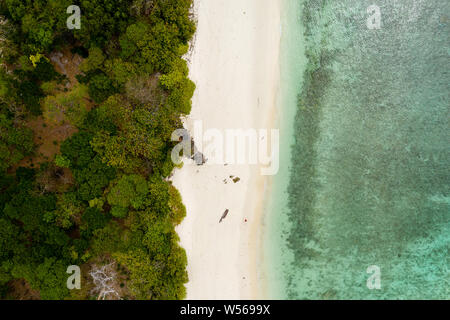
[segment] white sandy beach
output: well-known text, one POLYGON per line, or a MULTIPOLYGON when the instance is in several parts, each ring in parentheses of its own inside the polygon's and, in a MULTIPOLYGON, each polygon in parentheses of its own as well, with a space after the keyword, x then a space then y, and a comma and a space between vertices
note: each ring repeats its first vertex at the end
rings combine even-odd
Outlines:
MULTIPOLYGON (((190 77, 197 85, 191 114, 185 122, 186 128, 192 130, 194 120, 202 120, 203 130, 211 128, 222 130, 229 129, 274 128, 277 115, 277 95, 279 84, 280 9, 282 0, 194 0, 196 17, 198 22, 197 31, 189 57, 190 77)), ((263 218, 264 193, 270 182, 270 176, 261 176, 258 165, 208 165, 198 166, 186 160, 183 168, 175 170, 172 180, 180 192, 187 210, 187 217, 177 229, 181 242, 187 253, 189 281, 187 288, 187 299, 250 299, 265 298, 265 291, 261 242, 263 218), (219 225, 219 220, 225 209, 229 209, 229 215, 219 225), (234 183, 229 176, 239 177, 241 181, 234 183)))

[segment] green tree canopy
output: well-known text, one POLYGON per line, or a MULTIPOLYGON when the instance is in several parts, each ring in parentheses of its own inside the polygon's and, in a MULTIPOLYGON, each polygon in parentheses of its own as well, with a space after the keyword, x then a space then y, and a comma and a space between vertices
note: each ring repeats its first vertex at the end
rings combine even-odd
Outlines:
POLYGON ((147 181, 140 175, 125 175, 115 183, 113 185, 107 196, 108 203, 114 207, 118 207, 117 211, 112 211, 112 214, 117 216, 118 215, 123 216, 124 209, 131 207, 135 209, 141 208, 144 204, 147 193, 148 194, 149 190, 147 181))

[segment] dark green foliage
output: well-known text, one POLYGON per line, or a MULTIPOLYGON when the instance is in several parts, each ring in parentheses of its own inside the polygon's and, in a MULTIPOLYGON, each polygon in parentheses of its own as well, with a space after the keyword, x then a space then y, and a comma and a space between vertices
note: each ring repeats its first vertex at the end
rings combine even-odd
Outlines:
POLYGON ((115 178, 116 170, 103 164, 98 156, 95 156, 92 160, 87 167, 77 170, 73 170, 74 174, 76 180, 79 185, 79 189, 78 193, 80 200, 88 201, 101 196, 104 188, 108 185, 109 181, 115 178))
MULTIPOLYGON (((61 299, 67 294, 66 287, 61 285, 65 278, 65 269, 69 262, 66 254, 70 239, 60 228, 47 224, 43 218, 45 213, 56 209, 56 200, 54 196, 43 196, 37 197, 31 194, 32 185, 20 180, 17 186, 16 191, 11 197, 10 201, 6 203, 3 212, 3 218, 0 218, 1 229, 0 236, 0 242, 3 242, 0 253, 0 279, 24 278, 29 282, 32 288, 40 290, 42 298, 49 299, 61 299), (53 257, 60 257, 60 262, 53 257), (68 260, 64 264, 62 260, 68 260)), ((29 179, 34 177, 29 170, 22 170, 21 179, 29 179)))
POLYGON ((171 136, 172 132, 177 128, 183 127, 179 115, 169 108, 165 107, 156 107, 151 105, 139 106, 139 107, 132 105, 128 102, 113 96, 108 99, 103 105, 109 112, 112 116, 117 127, 122 129, 115 135, 100 130, 94 138, 91 143, 95 151, 100 154, 104 163, 124 170, 128 172, 146 167, 150 170, 158 170, 167 159, 167 155, 172 147, 171 136))
POLYGON ((117 90, 114 86, 113 82, 104 74, 97 74, 90 79, 89 84, 89 95, 96 103, 100 103, 107 99, 110 96, 117 92, 117 90))
POLYGON ((28 81, 24 81, 18 84, 18 92, 20 92, 19 96, 21 97, 23 103, 27 108, 33 115, 37 115, 41 114, 40 103, 41 98, 44 97, 42 91, 37 83, 28 81))
POLYGON ((74 168, 82 168, 87 166, 91 160, 95 155, 94 151, 90 147, 90 141, 93 137, 89 133, 83 132, 75 134, 69 139, 63 142, 61 146, 61 152, 66 158, 70 160, 71 166, 74 168))
POLYGON ((89 54, 87 49, 85 47, 81 46, 76 46, 71 49, 71 53, 73 54, 77 54, 79 55, 83 58, 87 58, 89 54))
POLYGON ((67 32, 66 20, 68 16, 66 12, 67 7, 73 3, 69 0, 48 1, 46 0, 36 0, 32 1, 26 0, 5 0, 7 11, 7 15, 9 15, 14 22, 21 25, 20 32, 17 41, 21 46, 26 54, 44 53, 49 51, 56 38, 60 37, 63 33, 67 32))
MULTIPOLYGON (((66 287, 66 268, 72 264, 96 263, 107 257, 116 261, 127 279, 121 287, 127 288, 129 297, 140 299, 182 299, 185 295, 184 284, 187 280, 185 251, 179 246, 174 226, 180 223, 186 213, 179 193, 163 179, 171 174, 174 167, 169 155, 175 143, 171 141, 171 132, 182 127, 180 116, 189 113, 195 85, 188 78, 187 64, 180 57, 187 52, 188 42, 196 29, 189 17, 190 0, 77 0, 73 2, 66 0, 0 0, 0 12, 11 21, 0 26, 0 31, 7 36, 0 44, 2 52, 0 78, 0 297, 8 296, 8 281, 24 278, 32 289, 38 290, 42 299, 65 299, 70 294, 66 287), (89 97, 80 97, 90 111, 78 121, 71 122, 77 129, 73 136, 60 143, 60 153, 46 163, 41 163, 34 169, 14 168, 24 157, 33 156, 34 147, 32 131, 24 127, 30 115, 41 115, 41 103, 47 116, 48 99, 64 89, 64 76, 57 73, 48 58, 51 52, 68 48, 84 57, 77 80, 88 88, 89 97), (67 7, 73 4, 81 7, 81 30, 67 30, 67 7)), ((61 113, 69 113, 63 107, 61 113)))
POLYGON ((81 229, 85 238, 89 239, 95 230, 100 229, 105 227, 108 222, 111 218, 110 215, 103 213, 96 208, 87 208, 83 215, 82 220, 81 229))
POLYGON ((14 266, 12 273, 16 278, 24 278, 31 286, 33 288, 39 289, 41 298, 47 300, 57 300, 62 299, 68 295, 69 291, 66 285, 67 276, 66 275, 67 263, 63 261, 52 258, 47 258, 41 263, 37 265, 24 264, 14 266))
POLYGON ((16 164, 27 155, 31 153, 33 149, 32 132, 30 130, 23 128, 19 130, 13 125, 13 121, 5 114, 0 114, 0 172, 2 172, 11 166, 16 164))
POLYGON ((91 247, 93 255, 111 254, 115 252, 125 251, 128 244, 124 240, 125 237, 123 236, 126 232, 120 227, 116 221, 112 221, 103 228, 93 231, 94 235, 91 247))
POLYGON ((106 166, 95 153, 90 145, 91 136, 90 134, 81 132, 76 134, 68 140, 64 141, 61 147, 62 155, 70 161, 73 174, 79 187, 77 193, 80 200, 88 201, 101 196, 104 188, 108 185, 109 181, 115 178, 116 171, 114 168, 106 166))
POLYGON ((40 103, 41 99, 45 96, 40 86, 43 82, 63 78, 57 74, 52 64, 47 61, 46 59, 42 58, 31 71, 19 69, 14 71, 17 78, 13 82, 15 93, 21 101, 33 115, 37 115, 41 114, 40 103))
POLYGON ((37 80, 43 82, 50 81, 54 79, 60 78, 59 74, 56 72, 53 66, 49 61, 45 59, 41 59, 36 65, 36 66, 33 70, 30 77, 31 80, 37 80))
POLYGON ((148 183, 142 176, 136 175, 131 175, 129 176, 123 176, 111 189, 107 196, 108 203, 112 206, 112 215, 121 218, 125 218, 129 208, 138 209, 142 208, 145 202, 146 197, 149 192, 148 183))
POLYGON ((83 129, 87 131, 92 133, 101 131, 110 133, 114 135, 117 133, 117 127, 114 123, 114 121, 111 116, 108 109, 104 108, 98 107, 89 112, 83 125, 83 129))
POLYGON ((82 29, 75 31, 75 36, 81 41, 84 46, 88 48, 94 45, 102 48, 106 43, 125 30, 129 16, 129 7, 132 1, 126 0, 80 0, 82 1, 77 1, 82 13, 81 20, 82 29))

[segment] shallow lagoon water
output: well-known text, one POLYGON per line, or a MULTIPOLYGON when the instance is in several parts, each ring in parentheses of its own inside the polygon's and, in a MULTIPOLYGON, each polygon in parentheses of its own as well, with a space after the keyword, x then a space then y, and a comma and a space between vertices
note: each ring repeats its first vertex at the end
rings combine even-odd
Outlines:
POLYGON ((281 124, 290 136, 282 135, 282 146, 292 146, 281 158, 283 167, 289 172, 275 178, 273 193, 268 209, 271 227, 267 241, 271 260, 269 280, 273 298, 297 299, 450 299, 449 273, 450 221, 450 139, 449 118, 450 6, 447 0, 378 0, 374 1, 348 0, 285 0, 285 6, 298 11, 287 10, 285 18, 289 21, 289 30, 284 29, 284 49, 299 53, 298 57, 285 54, 282 58, 282 87, 284 112, 296 114, 294 119, 281 124), (368 17, 367 8, 375 3, 381 10, 381 29, 368 29, 366 22, 368 17), (367 280, 371 275, 366 269, 374 265, 380 272, 380 289, 368 289, 367 280), (294 105, 291 100, 298 93, 298 99, 294 105), (289 70, 288 63, 296 66, 289 70), (291 43, 294 38, 301 42, 291 43))

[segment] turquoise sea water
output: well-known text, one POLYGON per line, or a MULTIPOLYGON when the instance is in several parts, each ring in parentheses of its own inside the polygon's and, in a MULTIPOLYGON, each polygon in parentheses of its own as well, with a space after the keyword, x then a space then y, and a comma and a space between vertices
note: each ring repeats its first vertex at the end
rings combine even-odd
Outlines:
POLYGON ((446 0, 285 0, 282 47, 282 104, 284 112, 281 117, 281 171, 274 181, 273 193, 268 205, 269 231, 265 242, 270 261, 268 281, 271 298, 310 299, 450 299, 449 251, 450 245, 450 109, 449 105, 450 27, 450 3, 446 0), (368 29, 366 22, 368 17, 367 8, 375 3, 381 10, 381 29, 368 29), (379 270, 380 289, 368 289, 367 280, 374 274, 366 272, 370 265, 379 270))

